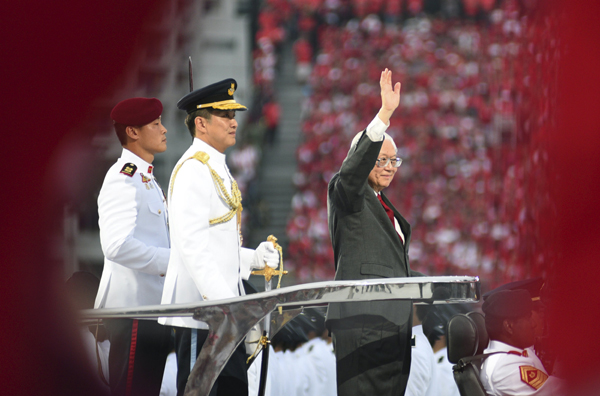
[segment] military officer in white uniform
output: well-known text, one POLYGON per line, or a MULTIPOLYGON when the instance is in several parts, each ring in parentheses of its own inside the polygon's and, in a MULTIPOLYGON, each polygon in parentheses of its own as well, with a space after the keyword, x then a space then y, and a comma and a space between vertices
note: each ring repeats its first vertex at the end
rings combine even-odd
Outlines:
MULTIPOLYGON (((166 130, 161 122, 162 103, 156 98, 131 98, 118 103, 111 112, 115 130, 123 149, 121 156, 108 171, 99 194, 98 205, 101 246, 105 257, 104 266, 94 308, 118 308, 160 304, 170 250, 166 197, 154 177, 152 164, 155 155, 166 150, 166 130)), ((105 320, 110 342, 109 363, 111 394, 116 395, 159 395, 162 376, 167 355, 172 344, 171 328, 159 325, 155 320, 105 320)))
MULTIPOLYGON (((235 79, 226 79, 190 93, 180 100, 176 106, 188 113, 186 124, 193 138, 193 143, 177 163, 172 173, 168 193, 172 248, 162 301, 163 304, 187 303, 205 300, 217 300, 244 295, 242 279, 248 279, 252 268, 264 268, 265 262, 272 267, 279 266, 279 255, 271 242, 262 242, 256 250, 242 248, 241 231, 241 195, 237 184, 231 175, 226 164, 225 150, 235 144, 237 124, 235 117, 236 112, 247 108, 236 102, 233 96, 237 86, 235 79)), ((162 318, 158 321, 175 327, 176 346, 178 359, 178 395, 183 395, 187 378, 207 335, 206 325, 191 318, 162 318)), ((244 348, 240 347, 232 356, 214 386, 211 394, 246 395, 248 390, 244 348)))
POLYGON ((522 290, 504 290, 491 294, 485 301, 482 307, 485 317, 486 326, 490 339, 490 343, 484 353, 496 353, 486 358, 481 368, 480 379, 487 393, 491 395, 530 395, 541 396, 565 394, 564 384, 562 380, 548 373, 533 349, 534 337, 534 326, 532 320, 532 302, 529 291, 522 290))

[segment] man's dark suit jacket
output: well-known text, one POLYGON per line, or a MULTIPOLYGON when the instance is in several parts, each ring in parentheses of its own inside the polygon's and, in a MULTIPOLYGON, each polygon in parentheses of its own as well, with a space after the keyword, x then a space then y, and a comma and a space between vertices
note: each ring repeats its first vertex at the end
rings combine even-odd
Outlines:
MULTIPOLYGON (((336 270, 335 280, 353 280, 416 276, 423 275, 411 271, 408 262, 408 252, 411 234, 410 224, 406 221, 382 193, 382 198, 393 211, 404 235, 405 245, 401 243, 399 236, 373 190, 368 183, 368 176, 375 165, 383 142, 372 142, 363 130, 363 135, 344 161, 339 172, 332 177, 328 189, 328 218, 330 235, 333 246, 336 270)), ((412 317, 412 303, 408 301, 376 301, 372 302, 330 303, 327 314, 327 324, 330 330, 337 320, 359 315, 375 315, 380 316, 399 326, 407 324, 410 330, 412 317)))

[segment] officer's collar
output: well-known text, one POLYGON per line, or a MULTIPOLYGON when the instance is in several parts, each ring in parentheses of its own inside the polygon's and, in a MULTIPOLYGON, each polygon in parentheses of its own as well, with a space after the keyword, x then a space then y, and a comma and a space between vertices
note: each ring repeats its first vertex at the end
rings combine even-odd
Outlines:
POLYGON ((140 157, 124 147, 120 158, 127 162, 132 162, 138 166, 138 170, 142 173, 152 175, 153 173, 153 168, 154 168, 152 164, 147 162, 140 157))
POLYGON ((198 151, 202 151, 208 154, 210 158, 211 162, 214 161, 219 164, 225 165, 226 161, 226 156, 202 140, 197 138, 194 138, 192 146, 198 149, 198 151))

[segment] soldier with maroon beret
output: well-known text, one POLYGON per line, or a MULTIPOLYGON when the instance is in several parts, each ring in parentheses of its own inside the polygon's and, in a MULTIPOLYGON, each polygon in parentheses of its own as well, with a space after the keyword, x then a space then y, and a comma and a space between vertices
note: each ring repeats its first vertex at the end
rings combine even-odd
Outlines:
MULTIPOLYGON (((121 308, 160 304, 166 271, 170 254, 170 247, 166 198, 154 176, 152 163, 156 154, 164 152, 167 148, 166 129, 161 122, 162 104, 157 98, 132 98, 120 102, 113 108, 111 115, 116 133, 123 148, 121 156, 113 166, 108 170, 98 197, 98 209, 101 246, 105 258, 103 271, 94 308, 121 308)), ((158 324, 156 320, 111 319, 104 321, 111 345, 109 355, 109 382, 112 395, 159 395, 166 357, 172 348, 171 328, 158 324)))

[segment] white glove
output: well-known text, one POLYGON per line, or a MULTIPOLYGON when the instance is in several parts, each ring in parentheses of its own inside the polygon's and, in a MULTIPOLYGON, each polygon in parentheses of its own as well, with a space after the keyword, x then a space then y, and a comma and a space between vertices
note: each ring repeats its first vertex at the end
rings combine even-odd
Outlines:
POLYGON ((251 269, 263 269, 265 266, 265 264, 272 268, 278 268, 280 260, 279 257, 279 252, 275 248, 272 242, 265 241, 259 244, 255 251, 253 259, 250 265, 251 269))

